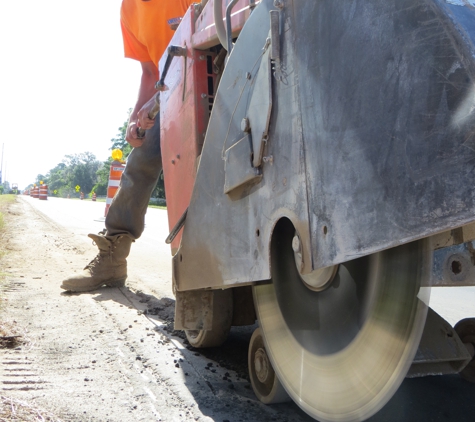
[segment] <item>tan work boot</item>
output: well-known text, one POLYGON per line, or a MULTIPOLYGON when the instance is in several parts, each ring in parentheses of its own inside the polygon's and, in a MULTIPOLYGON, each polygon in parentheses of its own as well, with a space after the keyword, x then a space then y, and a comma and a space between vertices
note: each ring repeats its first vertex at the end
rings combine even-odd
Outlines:
POLYGON ((130 251, 131 244, 133 241, 129 236, 123 235, 109 236, 90 234, 88 235, 95 243, 99 249, 99 254, 85 267, 83 272, 66 278, 62 283, 61 288, 74 292, 83 292, 95 290, 105 285, 109 287, 120 287, 124 286, 127 275, 127 264, 126 259, 130 251))

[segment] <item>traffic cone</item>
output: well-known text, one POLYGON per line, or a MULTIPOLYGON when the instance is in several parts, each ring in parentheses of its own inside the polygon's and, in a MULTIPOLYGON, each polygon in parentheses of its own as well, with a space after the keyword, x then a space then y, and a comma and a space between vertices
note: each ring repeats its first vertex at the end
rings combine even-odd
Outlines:
POLYGON ((110 207, 110 205, 118 189, 120 183, 120 179, 123 172, 125 168, 125 165, 118 161, 112 161, 110 169, 110 173, 107 192, 106 205, 104 217, 106 217, 110 207))
POLYGON ((39 199, 42 200, 47 200, 48 186, 44 184, 42 184, 39 189, 39 199))

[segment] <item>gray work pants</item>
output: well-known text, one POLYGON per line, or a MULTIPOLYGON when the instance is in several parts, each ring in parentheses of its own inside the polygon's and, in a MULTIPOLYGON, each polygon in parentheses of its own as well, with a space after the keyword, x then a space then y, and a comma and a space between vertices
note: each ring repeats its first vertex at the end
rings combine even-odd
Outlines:
POLYGON ((157 118, 153 128, 147 131, 143 145, 138 148, 134 148, 128 157, 125 169, 122 175, 119 188, 111 204, 105 221, 106 229, 106 236, 112 236, 120 234, 124 234, 134 239, 138 239, 141 235, 144 229, 144 219, 151 195, 155 187, 162 168, 162 164, 160 144, 160 129, 159 118, 157 118))

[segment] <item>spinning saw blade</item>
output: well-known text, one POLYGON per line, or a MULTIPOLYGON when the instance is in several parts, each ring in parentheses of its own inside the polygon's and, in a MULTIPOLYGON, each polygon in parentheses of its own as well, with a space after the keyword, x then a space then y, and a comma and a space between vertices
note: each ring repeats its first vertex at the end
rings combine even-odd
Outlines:
POLYGON ((294 253, 291 246, 293 231, 291 224, 280 224, 279 231, 272 244, 273 283, 254 287, 255 302, 268 353, 278 377, 293 400, 309 414, 321 421, 348 421, 363 420, 375 413, 390 399, 404 378, 417 350, 426 318, 429 289, 420 287, 426 272, 424 264, 428 262, 426 249, 423 242, 415 242, 342 264, 325 290, 316 292, 308 288, 301 278, 296 268, 294 253))

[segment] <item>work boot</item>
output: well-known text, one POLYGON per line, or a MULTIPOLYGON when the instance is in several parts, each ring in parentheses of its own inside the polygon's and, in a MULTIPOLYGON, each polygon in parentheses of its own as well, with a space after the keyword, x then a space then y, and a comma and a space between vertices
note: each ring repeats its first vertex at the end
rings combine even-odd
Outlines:
POLYGON ((61 288, 74 292, 83 292, 95 290, 103 286, 114 287, 121 287, 125 285, 125 281, 127 277, 127 264, 126 259, 130 251, 132 240, 129 236, 123 235, 109 236, 90 234, 88 235, 95 243, 99 249, 98 255, 85 267, 82 273, 76 274, 65 279, 62 283, 61 288))

